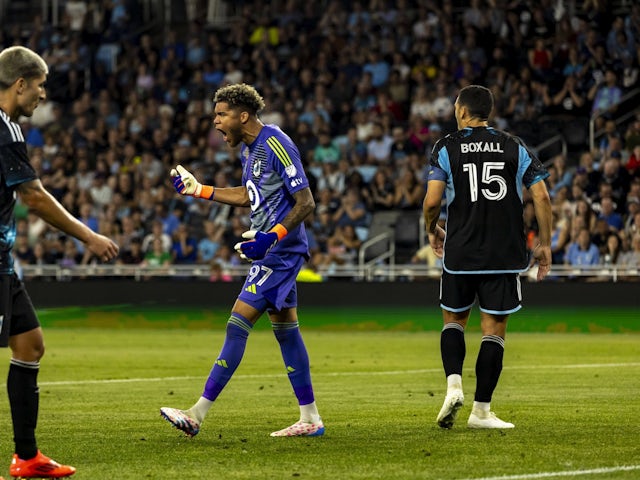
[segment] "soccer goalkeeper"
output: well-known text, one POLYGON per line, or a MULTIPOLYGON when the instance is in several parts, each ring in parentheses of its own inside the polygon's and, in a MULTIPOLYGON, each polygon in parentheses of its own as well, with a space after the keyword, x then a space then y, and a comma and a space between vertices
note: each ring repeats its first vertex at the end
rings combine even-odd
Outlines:
POLYGON ((220 88, 215 95, 214 125, 231 147, 241 145, 242 187, 219 188, 200 184, 191 173, 179 164, 171 173, 174 186, 179 193, 236 206, 249 206, 251 210, 251 229, 243 234, 244 241, 234 246, 241 257, 253 263, 233 307, 227 324, 225 341, 206 382, 202 395, 192 407, 186 410, 165 407, 161 408, 161 415, 177 428, 190 436, 196 435, 209 410, 234 373, 244 354, 247 339, 254 325, 264 312, 268 312, 275 336, 279 342, 287 373, 300 407, 300 419, 292 425, 272 433, 273 437, 292 436, 321 436, 325 431, 316 406, 311 380, 308 354, 298 326, 296 276, 308 256, 308 244, 303 222, 316 206, 297 149, 290 138, 276 126, 263 124, 257 116, 264 107, 264 101, 254 88, 243 83, 220 88))

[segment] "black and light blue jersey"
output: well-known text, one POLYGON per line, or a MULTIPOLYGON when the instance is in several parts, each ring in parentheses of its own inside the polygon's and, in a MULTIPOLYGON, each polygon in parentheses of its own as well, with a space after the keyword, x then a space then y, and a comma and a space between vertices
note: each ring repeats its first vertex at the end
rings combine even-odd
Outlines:
MULTIPOLYGON (((299 151, 291 139, 276 125, 264 125, 253 144, 247 145, 243 144, 241 148, 241 159, 243 171, 242 181, 247 189, 250 201, 251 215, 251 230, 268 231, 283 220, 295 204, 293 194, 309 186, 308 180, 302 166, 299 151)), ((303 222, 287 234, 270 252, 276 253, 281 252, 308 255, 308 242, 303 222)))
POLYGON ((4 111, 0 110, 0 274, 13 273, 13 259, 11 253, 15 240, 16 232, 14 210, 16 199, 15 189, 19 184, 37 179, 37 174, 29 162, 25 140, 20 127, 17 123, 11 121, 4 111))
POLYGON ((529 260, 526 245, 523 217, 522 185, 528 188, 547 177, 548 173, 542 164, 520 139, 490 127, 475 127, 462 129, 443 138, 433 148, 427 180, 441 180, 446 182, 446 196, 447 214, 443 266, 447 272, 456 274, 521 272, 527 269, 529 260))

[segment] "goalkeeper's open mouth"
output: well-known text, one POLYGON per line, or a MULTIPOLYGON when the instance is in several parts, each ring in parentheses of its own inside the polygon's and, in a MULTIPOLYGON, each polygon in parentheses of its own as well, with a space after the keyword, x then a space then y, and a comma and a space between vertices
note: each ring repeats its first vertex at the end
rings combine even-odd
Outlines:
POLYGON ((223 138, 223 141, 228 142, 228 137, 226 132, 220 129, 215 129, 218 131, 222 134, 223 138))

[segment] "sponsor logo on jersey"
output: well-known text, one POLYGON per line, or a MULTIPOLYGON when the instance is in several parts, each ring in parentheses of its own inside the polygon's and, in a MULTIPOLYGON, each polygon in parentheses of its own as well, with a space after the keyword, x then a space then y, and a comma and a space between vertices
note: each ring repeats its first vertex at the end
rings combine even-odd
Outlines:
POLYGON ((286 165, 285 172, 289 178, 293 178, 297 173, 297 169, 296 169, 295 165, 292 164, 287 166, 286 165))
POLYGON ((256 285, 254 284, 250 284, 246 289, 245 287, 245 291, 251 293, 256 294, 257 292, 256 285))
POLYGON ((500 144, 496 142, 474 142, 470 143, 463 143, 460 145, 461 149, 461 153, 504 153, 500 144))
POLYGON ((291 187, 295 187, 301 185, 303 182, 301 178, 297 178, 292 180, 291 181, 291 187))
POLYGON ((261 172, 261 163, 260 161, 257 161, 253 164, 252 171, 254 177, 259 177, 261 172))

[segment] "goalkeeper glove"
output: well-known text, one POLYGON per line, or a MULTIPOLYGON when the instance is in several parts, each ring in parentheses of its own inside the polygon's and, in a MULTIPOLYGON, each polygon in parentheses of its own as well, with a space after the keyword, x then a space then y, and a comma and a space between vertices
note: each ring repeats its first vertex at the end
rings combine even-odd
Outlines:
POLYGON ((180 165, 177 165, 176 169, 172 169, 170 173, 174 187, 179 194, 186 195, 190 195, 195 197, 206 198, 213 201, 214 193, 214 187, 200 184, 190 172, 180 165))
POLYGON ((251 261, 255 260, 259 260, 265 257, 268 253, 288 232, 282 224, 278 224, 267 232, 263 232, 251 230, 243 233, 241 236, 249 241, 237 243, 234 248, 239 253, 241 258, 251 261))

